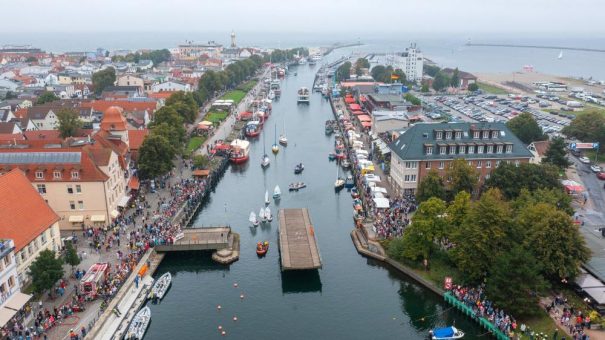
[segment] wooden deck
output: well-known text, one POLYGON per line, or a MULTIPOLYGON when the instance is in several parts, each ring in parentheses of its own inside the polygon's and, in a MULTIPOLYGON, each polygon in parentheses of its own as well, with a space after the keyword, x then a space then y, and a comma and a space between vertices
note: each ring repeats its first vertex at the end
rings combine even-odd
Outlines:
POLYGON ((317 269, 322 267, 319 251, 313 229, 308 212, 306 208, 300 209, 281 209, 279 212, 279 243, 281 258, 281 263, 282 271, 289 270, 304 270, 317 269))

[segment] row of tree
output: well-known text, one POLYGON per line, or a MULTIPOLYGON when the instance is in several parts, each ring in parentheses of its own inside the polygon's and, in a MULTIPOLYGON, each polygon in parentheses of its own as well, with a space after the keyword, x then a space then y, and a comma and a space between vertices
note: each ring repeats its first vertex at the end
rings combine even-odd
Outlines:
POLYGON ((131 53, 124 56, 112 56, 112 62, 132 62, 137 63, 142 60, 151 60, 155 66, 163 62, 170 61, 171 59, 171 52, 167 49, 161 49, 159 50, 145 51, 141 52, 131 53))
POLYGON ((390 83, 400 83, 405 84, 407 80, 404 72, 400 68, 395 69, 391 66, 376 65, 372 68, 370 73, 373 79, 379 82, 390 83))
POLYGON ((309 49, 302 47, 287 49, 286 50, 278 49, 273 50, 270 54, 266 54, 263 59, 264 62, 269 62, 276 63, 287 62, 293 60, 296 56, 305 57, 309 56, 309 49))
MULTIPOLYGON (((598 142, 602 145, 605 145, 605 117, 601 111, 588 109, 586 113, 578 116, 571 121, 570 125, 566 126, 562 131, 566 136, 576 138, 581 141, 586 142, 598 142)), ((605 148, 601 148, 600 151, 605 150, 605 148)))

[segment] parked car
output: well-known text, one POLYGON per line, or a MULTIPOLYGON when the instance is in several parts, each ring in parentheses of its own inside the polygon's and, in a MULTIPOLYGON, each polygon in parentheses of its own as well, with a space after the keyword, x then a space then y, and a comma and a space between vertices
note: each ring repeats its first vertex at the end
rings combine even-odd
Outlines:
POLYGON ((605 180, 605 172, 598 172, 596 175, 598 179, 603 180, 605 180))
POLYGON ((593 172, 598 173, 602 172, 601 171, 601 167, 597 165, 591 165, 590 168, 593 172))
POLYGON ((579 161, 585 164, 589 164, 590 163, 590 159, 587 157, 581 157, 580 156, 579 161))

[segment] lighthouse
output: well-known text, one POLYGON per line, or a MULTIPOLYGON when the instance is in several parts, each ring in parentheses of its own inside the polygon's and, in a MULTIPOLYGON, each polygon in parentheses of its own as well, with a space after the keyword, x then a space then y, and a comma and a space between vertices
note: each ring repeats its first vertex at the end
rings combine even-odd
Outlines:
POLYGON ((234 48, 236 47, 236 35, 234 31, 232 31, 230 37, 231 35, 231 46, 229 47, 234 48))

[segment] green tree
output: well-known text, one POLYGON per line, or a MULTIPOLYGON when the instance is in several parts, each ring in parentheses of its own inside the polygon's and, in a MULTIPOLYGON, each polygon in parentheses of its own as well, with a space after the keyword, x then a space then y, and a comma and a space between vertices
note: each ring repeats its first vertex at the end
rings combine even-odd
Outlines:
POLYGON ((36 57, 32 56, 31 56, 27 58, 26 58, 25 62, 28 63, 34 63, 38 62, 38 59, 36 57))
POLYGON ((477 187, 479 176, 477 170, 470 165, 468 163, 465 159, 459 158, 450 162, 448 167, 446 170, 446 177, 449 183, 448 188, 450 200, 460 191, 465 191, 471 194, 477 187))
POLYGON ((153 118, 153 122, 150 124, 150 128, 157 124, 166 123, 173 126, 182 126, 184 122, 183 118, 173 107, 169 106, 165 106, 156 111, 153 118))
POLYGON ((363 73, 362 69, 368 69, 370 68, 370 64, 368 60, 365 58, 358 58, 355 63, 354 68, 355 68, 355 72, 357 76, 361 76, 363 73))
POLYGON ((208 156, 204 155, 195 155, 193 159, 194 166, 199 169, 205 169, 207 168, 209 164, 209 160, 208 156))
POLYGON ((111 86, 115 83, 116 79, 116 75, 114 67, 109 67, 97 72, 92 75, 92 81, 95 93, 97 94, 101 94, 105 88, 111 86))
POLYGON ((419 106, 423 104, 422 103, 420 99, 408 92, 408 93, 405 94, 404 99, 409 102, 413 105, 419 106))
POLYGON ((543 132, 541 128, 530 113, 521 113, 514 118, 510 120, 506 123, 507 126, 523 143, 528 144, 535 141, 541 141, 547 139, 547 136, 543 132))
POLYGON ((164 137, 170 144, 173 147, 175 154, 181 152, 181 146, 185 140, 185 129, 181 126, 170 125, 167 123, 163 122, 159 124, 154 124, 153 129, 151 130, 154 135, 159 135, 164 137))
POLYGON ((46 103, 56 101, 60 99, 59 97, 54 94, 54 92, 49 91, 45 91, 37 98, 36 103, 37 105, 41 105, 46 103))
POLYGON ((386 71, 386 70, 385 66, 381 65, 377 65, 372 68, 370 72, 375 81, 383 81, 385 77, 386 71))
POLYGON ((336 80, 339 81, 344 81, 350 79, 351 67, 352 67, 352 63, 347 61, 337 68, 336 73, 336 80))
POLYGON ((423 202, 433 197, 435 197, 443 200, 446 199, 446 194, 445 187, 443 181, 441 177, 435 169, 431 169, 428 173, 420 182, 418 186, 418 191, 416 197, 418 202, 423 202))
POLYGON ((431 65, 425 63, 424 65, 423 63, 423 72, 428 75, 432 77, 435 77, 440 70, 439 66, 431 65))
POLYGON ((565 149, 566 145, 562 137, 556 137, 551 140, 542 162, 549 163, 562 169, 567 168, 572 163, 568 160, 565 149))
POLYGON ((455 68, 451 77, 450 82, 450 86, 457 88, 460 86, 460 79, 459 72, 458 68, 455 68))
POLYGON ((433 197, 420 204, 413 217, 412 222, 405 230, 403 234, 403 252, 402 256, 413 260, 424 259, 428 261, 435 247, 437 242, 443 238, 446 225, 445 213, 446 209, 446 204, 443 200, 433 197))
POLYGON ((498 188, 504 195, 508 199, 513 199, 518 196, 523 188, 527 188, 530 192, 539 189, 558 189, 562 188, 559 179, 559 169, 552 165, 548 164, 541 164, 521 163, 518 165, 506 163, 501 163, 491 174, 490 178, 485 183, 486 188, 498 188))
POLYGON ((74 267, 80 264, 80 258, 77 253, 72 243, 71 242, 67 242, 65 246, 65 250, 64 259, 65 263, 69 264, 72 268, 72 273, 74 268, 74 267))
POLYGON ((455 238, 455 236, 451 236, 459 232, 462 225, 468 216, 471 209, 471 195, 465 191, 461 191, 456 195, 454 199, 447 208, 447 220, 449 228, 446 231, 446 235, 450 238, 455 238))
POLYGON ((390 83, 395 82, 405 84, 407 80, 407 78, 403 70, 399 69, 395 69, 389 77, 388 81, 386 81, 390 83), (397 79, 392 79, 395 78, 397 79))
POLYGON ((531 252, 540 264, 542 274, 546 277, 555 281, 562 279, 574 279, 579 273, 581 264, 590 259, 590 252, 586 245, 583 237, 569 215, 550 204, 545 203, 529 204, 522 208, 515 221, 526 234, 523 238, 524 246, 531 252))
POLYGON ((571 205, 572 199, 562 188, 542 188, 536 189, 530 192, 527 188, 522 188, 518 196, 511 203, 515 211, 519 211, 529 205, 535 205, 541 203, 545 203, 553 206, 570 216, 574 214, 574 210, 571 205))
POLYGON ((468 91, 474 92, 479 90, 479 88, 478 84, 474 83, 470 83, 472 84, 469 84, 467 90, 468 88, 468 91))
POLYGON ((72 137, 76 135, 78 131, 82 126, 82 122, 76 112, 70 109, 60 109, 56 114, 58 122, 58 129, 62 138, 72 137))
POLYGON ((596 111, 590 111, 582 115, 577 116, 574 120, 571 121, 570 125, 563 128, 562 133, 569 137, 573 137, 584 142, 598 142, 605 146, 605 116, 596 111))
POLYGON ((433 80, 432 86, 435 91, 440 91, 447 88, 449 86, 450 82, 450 81, 449 77, 442 72, 438 71, 433 80))
POLYGON ((198 106, 192 93, 189 92, 187 93, 183 91, 178 91, 166 99, 166 106, 173 107, 183 118, 185 122, 189 123, 193 123, 197 115, 198 110, 198 106))
POLYGON ((175 156, 175 149, 165 137, 157 134, 152 133, 152 134, 146 137, 139 151, 139 157, 138 166, 142 179, 151 179, 167 173, 172 169, 173 165, 172 161, 175 156))
POLYGON ((56 252, 49 250, 44 250, 39 253, 37 258, 32 262, 29 268, 32 281, 32 285, 34 292, 40 294, 53 287, 56 282, 63 277, 64 273, 63 266, 62 267, 63 262, 60 257, 56 257, 56 252))
POLYGON ((430 90, 428 84, 424 83, 423 83, 421 88, 421 92, 424 93, 428 93, 430 90))
POLYGON ((496 306, 505 310, 513 315, 521 317, 534 315, 539 312, 538 304, 539 296, 535 293, 542 291, 546 286, 544 280, 540 274, 540 267, 531 253, 520 246, 515 246, 510 251, 495 257, 495 261, 486 282, 486 293, 496 306))

